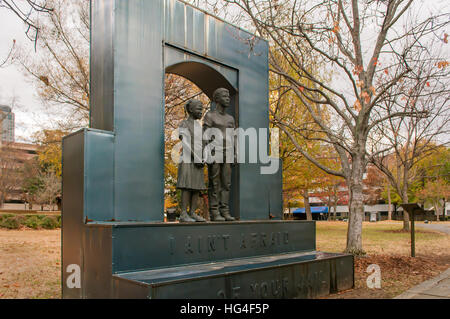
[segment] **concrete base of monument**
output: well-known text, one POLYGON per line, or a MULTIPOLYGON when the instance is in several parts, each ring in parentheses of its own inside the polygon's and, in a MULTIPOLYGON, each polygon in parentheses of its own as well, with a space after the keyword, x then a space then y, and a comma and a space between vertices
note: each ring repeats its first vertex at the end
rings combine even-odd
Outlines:
POLYGON ((246 221, 211 223, 186 223, 182 224, 133 222, 93 222, 73 224, 72 228, 66 226, 63 230, 63 297, 68 298, 246 298, 313 298, 352 288, 354 283, 353 255, 316 252, 315 235, 315 221, 246 221), (73 274, 64 270, 72 269, 74 265, 80 265, 81 287, 72 287, 73 274))
POLYGON ((293 253, 226 261, 195 265, 126 273, 113 275, 119 298, 174 298, 181 299, 186 298, 193 299, 200 298, 204 299, 227 298, 233 299, 237 298, 252 299, 268 298, 272 299, 283 298, 314 298, 352 288, 354 283, 353 264, 353 257, 348 255, 317 252, 293 253))

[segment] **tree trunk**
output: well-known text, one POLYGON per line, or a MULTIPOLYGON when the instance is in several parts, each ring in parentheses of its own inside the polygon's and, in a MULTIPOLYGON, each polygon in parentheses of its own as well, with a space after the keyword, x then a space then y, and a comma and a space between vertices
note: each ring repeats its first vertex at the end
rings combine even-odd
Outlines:
POLYGON ((305 208, 306 217, 308 221, 312 221, 312 215, 309 200, 309 196, 308 191, 306 188, 303 192, 303 193, 305 208))
POLYGON ((439 201, 435 201, 433 203, 434 205, 434 209, 436 217, 436 222, 440 221, 439 220, 440 212, 439 201))
MULTIPOLYGON (((410 227, 409 216, 408 212, 405 210, 403 210, 403 230, 406 231, 410 231, 410 227)), ((402 198, 403 204, 408 204, 409 201, 408 196, 407 189, 404 185, 402 193, 402 198)))
POLYGON ((337 204, 338 200, 337 195, 337 187, 335 184, 333 187, 334 194, 333 203, 334 210, 333 215, 334 220, 336 221, 337 219, 337 204))
POLYGON ((334 212, 333 213, 333 220, 336 221, 337 219, 337 204, 335 201, 333 208, 334 212))
POLYGON ((347 238, 346 252, 355 255, 364 255, 365 253, 362 247, 362 225, 364 217, 364 207, 363 184, 363 176, 364 170, 363 159, 356 158, 353 162, 352 176, 346 181, 349 186, 349 214, 347 238))
POLYGON ((392 220, 392 213, 391 202, 390 185, 388 181, 387 185, 387 189, 388 203, 388 220, 392 220))

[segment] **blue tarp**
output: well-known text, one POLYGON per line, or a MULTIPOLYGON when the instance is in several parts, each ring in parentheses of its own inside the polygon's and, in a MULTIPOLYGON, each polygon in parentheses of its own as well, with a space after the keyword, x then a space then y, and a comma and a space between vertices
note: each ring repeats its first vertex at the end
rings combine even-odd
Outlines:
MULTIPOLYGON (((311 213, 328 213, 328 207, 326 206, 319 206, 315 207, 311 207, 311 213)), ((295 214, 305 214, 305 208, 298 208, 291 213, 295 214)))

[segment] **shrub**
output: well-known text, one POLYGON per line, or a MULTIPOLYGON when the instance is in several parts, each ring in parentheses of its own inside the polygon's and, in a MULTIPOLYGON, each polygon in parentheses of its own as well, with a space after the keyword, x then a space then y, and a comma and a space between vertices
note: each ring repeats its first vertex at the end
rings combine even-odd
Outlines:
POLYGON ((1 214, 0 217, 0 221, 3 220, 7 218, 13 217, 16 215, 12 214, 1 214))
POLYGON ((54 229, 60 227, 60 226, 56 219, 49 216, 47 216, 42 220, 41 225, 44 229, 54 229))
POLYGON ((33 229, 42 229, 40 228, 50 229, 61 228, 61 216, 34 215, 34 214, 21 215, 9 214, 0 214, 0 228, 14 229, 18 229, 24 226, 33 229))
POLYGON ((9 229, 19 229, 21 226, 25 218, 22 216, 17 216, 11 215, 13 216, 7 216, 6 218, 4 217, 2 221, 0 223, 0 227, 3 227, 9 229))
POLYGON ((37 217, 39 216, 29 215, 28 215, 24 222, 24 226, 29 227, 27 228, 37 229, 41 228, 41 220, 37 217))

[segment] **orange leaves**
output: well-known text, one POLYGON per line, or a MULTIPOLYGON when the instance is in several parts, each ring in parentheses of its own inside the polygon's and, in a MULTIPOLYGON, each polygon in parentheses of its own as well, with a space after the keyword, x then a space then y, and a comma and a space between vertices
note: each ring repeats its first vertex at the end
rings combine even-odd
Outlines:
POLYGON ((448 61, 439 61, 441 62, 437 62, 436 65, 439 69, 441 69, 445 68, 450 65, 450 62, 448 61))
POLYGON ((370 103, 371 99, 370 95, 365 91, 361 92, 361 98, 365 100, 363 101, 367 104, 370 103))
POLYGON ((305 88, 303 86, 299 86, 299 90, 303 93, 305 88))
POLYGON ((447 44, 448 44, 448 35, 446 32, 444 35, 443 42, 447 44))
POLYGON ((335 21, 337 22, 334 22, 334 29, 333 27, 332 32, 336 34, 337 33, 340 31, 339 22, 335 21))
POLYGON ((355 66, 354 71, 353 69, 353 74, 355 75, 359 75, 364 69, 363 70, 363 66, 355 66))
POLYGON ((359 89, 360 88, 364 87, 364 81, 356 81, 356 85, 359 89))
POLYGON ((359 112, 362 110, 362 106, 361 102, 363 102, 365 104, 370 104, 371 100, 373 99, 370 97, 376 94, 376 90, 375 87, 371 86, 367 91, 367 89, 363 90, 360 94, 360 99, 357 99, 353 106, 354 109, 359 112))

